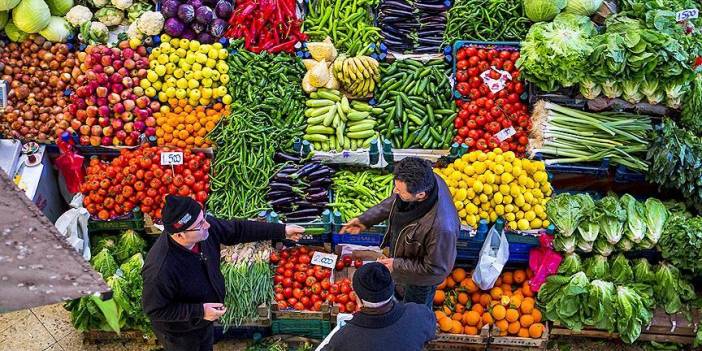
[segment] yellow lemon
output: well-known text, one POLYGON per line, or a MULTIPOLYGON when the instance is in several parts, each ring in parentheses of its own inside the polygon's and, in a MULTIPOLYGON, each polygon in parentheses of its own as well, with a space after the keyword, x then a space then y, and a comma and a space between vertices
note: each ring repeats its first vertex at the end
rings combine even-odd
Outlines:
POLYGON ((523 219, 524 217, 524 212, 522 211, 518 211, 515 215, 517 219, 523 219))
POLYGON ((513 221, 509 221, 511 222, 508 222, 508 227, 512 230, 517 230, 518 226, 517 227, 517 222, 513 221))
POLYGON ((534 218, 529 224, 531 228, 536 229, 542 228, 542 220, 538 218, 534 218))
POLYGON ((535 219, 536 217, 536 215, 534 211, 527 211, 524 218, 529 221, 531 221, 535 219))
POLYGON ((502 204, 503 200, 503 196, 501 192, 498 192, 493 195, 493 199, 496 204, 502 204))
POLYGON ((495 206, 495 213, 500 216, 504 215, 505 213, 504 209, 504 205, 500 204, 499 204, 495 206))
POLYGON ((456 196, 454 196, 454 199, 458 201, 462 201, 465 200, 467 193, 466 189, 462 188, 456 192, 456 196))
POLYGON ((507 184, 511 183, 514 179, 513 175, 509 173, 503 173, 500 175, 501 183, 503 184, 507 184))
POLYGON ((483 193, 489 195, 491 195, 493 192, 493 187, 489 184, 485 184, 483 187, 483 193))
POLYGON ((514 221, 516 218, 515 214, 510 212, 506 212, 504 216, 507 221, 514 221))
POLYGON ((488 157, 485 153, 481 152, 478 152, 477 155, 477 160, 480 161, 484 161, 488 159, 488 157))
POLYGON ((510 193, 510 188, 508 184, 504 182, 499 186, 499 190, 502 195, 509 195, 510 193))
POLYGON ((514 161, 515 160, 515 156, 514 152, 510 151, 503 153, 504 159, 505 161, 510 163, 514 161))
POLYGON ((454 204, 457 210, 462 210, 463 208, 463 203, 460 201, 454 201, 454 204))
POLYGON ((480 181, 475 181, 472 187, 475 192, 478 193, 482 192, 484 187, 482 182, 480 181))
POLYGON ((479 197, 481 203, 489 203, 489 199, 487 195, 485 194, 481 194, 479 197))
POLYGON ((467 165, 463 170, 464 174, 471 176, 475 174, 475 171, 472 165, 467 165))
POLYGON ((517 225, 518 229, 523 231, 528 230, 530 229, 530 225, 528 220, 524 219, 520 219, 517 223, 517 225))
POLYGON ((513 197, 509 195, 505 195, 504 197, 503 195, 503 203, 506 204, 512 204, 513 200, 513 197))

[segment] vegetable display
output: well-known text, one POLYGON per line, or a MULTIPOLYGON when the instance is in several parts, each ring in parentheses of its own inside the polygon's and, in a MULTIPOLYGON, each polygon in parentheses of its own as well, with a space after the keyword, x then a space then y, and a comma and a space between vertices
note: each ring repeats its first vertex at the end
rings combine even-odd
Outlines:
POLYGON ((337 57, 338 52, 328 36, 323 42, 308 42, 306 46, 312 58, 303 60, 305 66, 307 71, 302 81, 302 87, 305 92, 310 93, 315 91, 320 88, 333 89, 337 90, 340 89, 340 85, 331 67, 337 57))
POLYGON ((478 335, 485 324, 497 329, 497 336, 516 336, 524 338, 541 338, 545 328, 541 311, 536 305, 528 280, 534 276, 530 269, 503 272, 498 278, 493 289, 487 291, 481 290, 472 279, 471 275, 462 268, 455 268, 452 272, 437 288, 433 301, 438 327, 441 332, 455 334, 478 335))
POLYGON ((702 135, 702 74, 697 74, 691 85, 689 93, 687 94, 685 104, 683 105, 681 117, 680 121, 682 126, 699 136, 702 135))
POLYGON ((691 272, 698 276, 702 270, 702 255, 699 249, 702 245, 702 217, 693 217, 687 218, 680 215, 673 215, 666 225, 660 240, 659 245, 663 258, 669 261, 678 268, 691 272))
POLYGON ((527 134, 531 124, 526 104, 521 101, 521 96, 525 89, 524 84, 519 81, 520 71, 514 66, 519 57, 519 52, 510 47, 470 46, 466 45, 460 48, 456 55, 456 91, 465 99, 456 102, 460 109, 454 124, 457 131, 455 141, 469 146, 469 150, 489 150, 499 147, 505 151, 512 151, 520 155, 524 154, 528 141, 527 134))
POLYGON ((380 29, 373 25, 373 18, 369 12, 369 8, 377 6, 380 0, 341 0, 337 1, 327 0, 314 0, 309 2, 308 9, 304 22, 304 32, 309 35, 311 41, 320 41, 330 36, 341 52, 351 57, 363 54, 370 45, 380 41, 380 29))
POLYGON ((454 135, 455 106, 451 101, 451 92, 449 80, 449 69, 442 60, 434 60, 424 63, 414 60, 406 60, 397 60, 391 64, 385 64, 381 66, 383 77, 375 93, 377 105, 385 111, 379 116, 380 121, 379 132, 388 140, 392 140, 395 148, 448 148, 454 135))
POLYGON ((161 5, 160 11, 165 21, 163 27, 163 31, 168 35, 175 38, 181 38, 191 40, 196 40, 203 44, 211 44, 217 41, 223 36, 229 25, 227 21, 232 14, 233 8, 232 2, 228 0, 209 0, 205 1, 193 0, 182 2, 178 0, 165 0, 161 5))
MULTIPOLYGON (((331 282, 332 271, 328 268, 310 264, 314 250, 304 246, 293 248, 270 254, 270 263, 275 266, 275 274, 273 280, 274 285, 275 301, 279 310, 292 309, 300 311, 321 311, 323 304, 337 305, 340 313, 352 313, 357 310, 355 294, 352 289, 350 280, 346 278, 331 282)), ((351 262, 351 257, 340 258, 336 268, 340 270, 347 266, 342 260, 345 259, 351 262)), ((359 259, 357 267, 362 264, 359 259)))
POLYGON ((336 173, 332 179, 332 189, 334 193, 334 203, 329 204, 329 206, 340 212, 342 221, 346 222, 351 219, 357 217, 370 208, 376 205, 390 196, 394 185, 392 173, 384 175, 376 171, 370 171, 356 172, 345 170, 336 173))
MULTIPOLYGON (((277 172, 268 185, 269 190, 265 196, 271 206, 282 218, 286 222, 304 223, 316 221, 329 203, 329 190, 334 172, 330 167, 314 162, 303 165, 295 164, 286 164, 281 170, 277 172)), ((277 158, 284 160, 294 160, 293 156, 277 153, 277 158)))
POLYGON ((213 130, 222 117, 228 115, 228 109, 223 103, 216 103, 210 107, 198 106, 194 108, 184 99, 176 100, 170 98, 169 105, 174 109, 164 107, 163 112, 155 112, 154 116, 156 123, 156 129, 155 134, 157 138, 157 142, 159 146, 166 145, 183 148, 188 147, 198 147, 196 148, 209 147, 212 142, 207 138, 207 134, 213 130))
POLYGON ((649 148, 650 138, 649 133, 653 128, 649 116, 617 112, 592 113, 580 111, 560 106, 551 102, 539 101, 535 105, 532 117, 532 127, 530 132, 529 149, 530 156, 534 157, 537 153, 544 157, 547 165, 583 162, 596 162, 608 158, 613 165, 623 165, 632 170, 646 171, 649 167, 649 163, 645 161, 645 153, 649 148))
POLYGON ((391 52, 436 53, 440 51, 443 43, 443 37, 447 21, 446 14, 449 8, 444 4, 429 0, 412 1, 400 0, 382 0, 378 7, 379 18, 378 23, 384 43, 391 52))
POLYGON ((142 213, 148 214, 155 220, 160 220, 165 195, 172 194, 191 197, 202 204, 208 199, 210 161, 202 152, 194 153, 189 149, 185 150, 143 146, 133 150, 122 149, 119 156, 108 163, 92 158, 86 171, 86 178, 80 188, 84 195, 83 204, 94 219, 107 220, 130 214, 135 207, 139 207, 142 213), (161 155, 165 151, 183 151, 183 164, 172 168, 160 165, 161 155))
POLYGON ((10 43, 0 49, 0 68, 2 68, 2 78, 8 85, 7 105, 0 120, 0 131, 4 136, 23 140, 50 141, 69 126, 68 112, 64 110, 69 103, 68 97, 64 95, 64 90, 74 84, 77 77, 75 70, 79 65, 76 55, 64 44, 52 44, 42 37, 34 35, 20 44, 10 43))
POLYGON ((224 304, 227 308, 227 312, 220 319, 225 331, 231 327, 238 326, 247 321, 251 321, 257 317, 257 307, 262 304, 270 302, 273 296, 271 281, 272 273, 268 260, 272 250, 269 243, 259 242, 236 245, 223 248, 221 252, 222 260, 220 268, 224 277, 226 293, 224 304))
POLYGON ((247 50, 257 53, 263 51, 274 53, 282 52, 291 53, 295 51, 295 45, 299 42, 307 40, 307 35, 302 32, 302 20, 297 18, 296 9, 296 2, 292 0, 279 0, 255 1, 246 0, 241 2, 237 2, 234 11, 229 19, 230 28, 224 33, 228 37, 244 40, 244 46, 247 50))
POLYGON ((262 211, 270 209, 265 197, 269 180, 277 171, 273 158, 275 150, 289 150, 292 146, 293 140, 302 136, 304 117, 305 95, 301 87, 301 79, 305 70, 299 59, 286 55, 272 55, 265 52, 254 54, 241 48, 236 54, 228 56, 229 76, 228 90, 234 102, 230 107, 230 115, 222 119, 208 137, 218 149, 213 162, 212 181, 212 193, 208 202, 208 207, 214 215, 226 218, 252 218, 262 211), (231 167, 236 163, 239 167, 231 167))
POLYGON ((544 208, 552 193, 552 189, 543 162, 517 158, 513 152, 503 152, 500 148, 490 152, 474 151, 464 155, 445 168, 435 170, 446 182, 453 197, 462 224, 475 228, 482 218, 494 223, 498 218, 503 218, 510 229, 523 231, 548 227, 550 223, 544 208))
POLYGON ((342 54, 337 57, 332 66, 333 73, 336 79, 339 83, 342 90, 348 93, 353 97, 364 98, 372 94, 380 80, 380 76, 379 63, 374 59, 368 56, 363 56, 359 55, 354 57, 348 57, 342 54))
POLYGON ((78 54, 80 65, 80 74, 75 77, 77 86, 70 96, 71 104, 67 107, 70 124, 67 130, 80 136, 80 144, 96 146, 102 145, 111 146, 118 146, 122 145, 133 146, 138 144, 140 136, 143 132, 147 136, 155 135, 155 121, 152 113, 160 109, 159 101, 152 101, 146 96, 137 97, 141 90, 138 86, 147 79, 146 69, 149 64, 145 47, 139 46, 132 48, 128 42, 122 41, 117 48, 110 48, 104 45, 88 46, 85 51, 78 54))
POLYGON ((444 35, 444 43, 451 44, 458 40, 495 41, 519 41, 523 39, 528 29, 530 22, 525 13, 522 1, 500 0, 457 0, 449 10, 446 28, 444 35))
POLYGON ((230 104, 232 100, 227 91, 227 83, 231 80, 228 74, 229 68, 227 64, 228 51, 219 43, 211 44, 203 44, 196 40, 171 38, 167 35, 161 35, 162 42, 160 46, 152 50, 149 56, 149 68, 146 72, 146 79, 139 80, 139 89, 137 95, 157 99, 163 104, 174 98, 179 99, 187 99, 190 106, 208 105, 215 100, 220 99, 225 104, 230 104))
POLYGON ((338 152, 345 150, 355 150, 359 148, 368 148, 372 140, 378 136, 375 131, 377 122, 375 118, 381 113, 382 109, 372 107, 366 103, 355 101, 350 101, 338 91, 325 89, 312 92, 306 103, 305 115, 307 119, 307 125, 303 139, 312 142, 315 150, 327 151, 334 150, 338 152))

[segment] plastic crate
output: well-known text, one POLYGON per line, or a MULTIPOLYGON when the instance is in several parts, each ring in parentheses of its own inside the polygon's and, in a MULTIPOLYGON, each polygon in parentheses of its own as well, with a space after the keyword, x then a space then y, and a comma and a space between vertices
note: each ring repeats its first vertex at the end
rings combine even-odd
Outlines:
POLYGON ((554 92, 544 92, 540 90, 533 84, 528 84, 527 88, 529 105, 534 105, 538 100, 543 100, 555 103, 562 106, 572 108, 584 110, 587 106, 587 99, 577 97, 579 93, 577 89, 573 88, 562 88, 554 92))
MULTIPOLYGON (((305 222, 303 223, 291 221, 286 222, 286 224, 293 224, 301 226, 305 228, 312 228, 326 231, 322 234, 310 235, 303 235, 297 242, 298 244, 305 245, 315 245, 320 246, 331 241, 331 234, 333 230, 333 225, 331 222, 331 211, 325 210, 320 217, 320 222, 305 222)), ((278 215, 273 211, 263 213, 259 215, 264 218, 269 222, 279 223, 280 221, 278 215)))
POLYGON ((615 175, 615 182, 620 183, 629 183, 644 182, 646 178, 645 174, 635 171, 630 170, 626 167, 621 165, 616 168, 615 175))
POLYGON ((323 339, 331 332, 331 323, 327 320, 312 320, 290 319, 278 319, 272 321, 271 329, 273 334, 280 334, 301 336, 314 339, 323 339))
MULTIPOLYGON (((599 163, 566 164, 555 164, 547 165, 546 169, 549 173, 558 174, 576 174, 589 175, 597 177, 609 177, 609 159, 605 158, 599 163)), ((543 156, 538 152, 533 158, 540 161, 543 160, 543 156)))
POLYGON ((144 231, 144 220, 142 212, 135 209, 131 214, 115 219, 106 221, 96 220, 91 218, 88 222, 88 230, 91 232, 105 232, 130 230, 140 231, 144 231))
POLYGON ((355 235, 347 234, 338 234, 334 233, 331 237, 332 248, 340 244, 344 244, 364 246, 380 246, 382 242, 384 235, 375 233, 368 233, 355 235))
MULTIPOLYGON (((496 42, 474 41, 466 41, 460 40, 455 42, 452 47, 452 54, 455 55, 459 49, 465 46, 468 46, 481 48, 506 50, 519 51, 520 49, 520 42, 496 42)), ((456 74, 456 60, 454 59, 450 61, 452 61, 452 78, 456 79, 455 78, 456 74)), ((454 98, 459 99, 464 97, 455 90, 455 83, 452 89, 452 91, 454 98)))

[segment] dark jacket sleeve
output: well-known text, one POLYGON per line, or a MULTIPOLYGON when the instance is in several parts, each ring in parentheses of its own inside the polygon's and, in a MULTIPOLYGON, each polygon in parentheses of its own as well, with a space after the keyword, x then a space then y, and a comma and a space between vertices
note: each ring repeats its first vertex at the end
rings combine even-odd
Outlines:
POLYGON ((204 316, 204 309, 202 304, 180 303, 174 301, 176 287, 166 282, 166 275, 159 272, 153 272, 158 267, 152 267, 144 270, 143 276, 144 282, 142 300, 144 311, 151 321, 176 322, 182 322, 191 321, 194 319, 202 319, 204 316))
POLYGON ((207 220, 210 225, 209 232, 219 243, 226 245, 233 245, 241 243, 270 240, 281 240, 285 238, 285 225, 281 224, 260 222, 253 221, 223 220, 217 219, 208 215, 207 220))
POLYGON ((359 218, 360 222, 364 224, 367 228, 378 224, 388 219, 390 214, 391 209, 397 195, 392 195, 380 203, 364 212, 359 218))

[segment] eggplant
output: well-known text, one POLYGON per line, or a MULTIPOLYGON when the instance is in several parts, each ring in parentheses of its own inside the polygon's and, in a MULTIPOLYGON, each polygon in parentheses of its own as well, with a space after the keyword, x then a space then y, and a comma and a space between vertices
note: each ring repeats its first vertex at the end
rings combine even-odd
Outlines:
POLYGON ((287 213, 285 213, 286 217, 301 217, 319 215, 321 209, 317 208, 307 208, 305 209, 299 209, 295 211, 287 213))
POLYGON ((430 31, 419 31, 418 35, 419 37, 420 38, 431 39, 431 37, 442 38, 444 33, 443 31, 439 30, 432 30, 430 31))
POLYGON ((313 202, 323 201, 327 201, 329 200, 329 196, 327 192, 319 192, 321 193, 309 194, 305 197, 308 201, 313 202))
POLYGON ((380 13, 384 15, 390 15, 400 17, 404 17, 407 19, 413 19, 414 15, 411 10, 407 10, 396 8, 389 8, 387 9, 382 9, 381 8, 380 13))
POLYGON ((405 2, 395 1, 384 1, 380 6, 380 10, 392 8, 393 9, 399 9, 407 11, 411 11, 410 12, 415 10, 411 5, 405 2))
POLYGON ((295 199, 294 195, 289 197, 285 197, 276 199, 277 200, 269 201, 270 205, 274 207, 281 206, 291 205, 294 201, 295 199))
POLYGON ((332 176, 334 172, 331 168, 327 167, 321 169, 319 169, 314 172, 307 175, 306 179, 312 181, 320 178, 324 178, 332 176))
POLYGON ((273 160, 279 163, 288 162, 299 163, 301 159, 298 157, 291 155, 279 151, 274 154, 273 160))
POLYGON ((291 177, 296 178, 304 177, 305 176, 319 169, 319 168, 323 166, 319 163, 309 163, 304 166, 298 170, 298 171, 291 175, 291 177))
POLYGON ((421 45, 435 45, 440 46, 443 44, 443 40, 435 39, 424 38, 420 37, 417 42, 421 45))
POLYGON ((309 184, 310 187, 325 187, 331 184, 332 182, 331 178, 327 177, 323 178, 319 178, 312 181, 309 184))
POLYGON ((269 185, 269 189, 272 190, 282 190, 286 191, 293 192, 293 185, 282 182, 270 182, 269 185))
POLYGON ((415 3, 415 7, 421 11, 445 11, 447 8, 442 4, 435 4, 437 5, 431 4, 427 4, 415 3))
POLYGON ((296 205, 298 209, 307 208, 326 208, 328 204, 328 202, 324 201, 312 202, 305 200, 301 200, 296 202, 296 205))
POLYGON ((279 198, 292 196, 294 195, 293 193, 289 191, 284 191, 279 190, 275 191, 270 191, 265 195, 266 199, 270 200, 279 199, 279 198))

